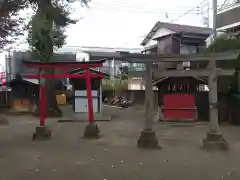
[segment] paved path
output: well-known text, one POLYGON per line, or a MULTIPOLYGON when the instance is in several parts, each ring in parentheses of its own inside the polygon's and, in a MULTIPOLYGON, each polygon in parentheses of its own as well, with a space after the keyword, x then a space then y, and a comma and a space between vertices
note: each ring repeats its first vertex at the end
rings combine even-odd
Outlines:
POLYGON ((163 148, 160 150, 139 150, 136 146, 137 140, 140 134, 143 116, 142 112, 129 109, 120 111, 116 119, 110 122, 101 122, 99 124, 103 137, 96 140, 86 140, 82 138, 84 128, 87 123, 56 123, 56 119, 49 120, 49 123, 52 128, 53 134, 52 140, 46 141, 31 141, 31 135, 38 123, 36 119, 24 116, 10 117, 10 124, 5 126, 0 125, 0 180, 64 180, 68 179, 75 180, 178 180, 218 180, 222 179, 231 180, 240 180, 240 127, 226 126, 222 127, 225 136, 230 145, 231 149, 227 152, 206 152, 197 148, 197 145, 205 135, 207 128, 205 125, 187 126, 183 125, 155 123, 155 127, 160 144, 163 148))

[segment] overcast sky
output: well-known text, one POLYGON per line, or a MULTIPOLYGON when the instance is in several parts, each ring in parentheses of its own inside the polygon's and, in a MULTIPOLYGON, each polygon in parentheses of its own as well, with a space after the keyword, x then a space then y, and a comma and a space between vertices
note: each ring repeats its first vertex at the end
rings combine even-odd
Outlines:
MULTIPOLYGON (((182 24, 201 26, 204 26, 204 16, 207 17, 209 11, 211 21, 211 0, 137 0, 92 0, 89 4, 89 8, 81 7, 80 3, 76 2, 72 4, 73 13, 72 16, 75 19, 81 19, 78 23, 67 28, 67 37, 68 35, 66 46, 87 46, 110 47, 127 47, 136 48, 140 47, 141 41, 144 37, 151 29, 157 21, 164 21, 182 24)), ((27 49, 27 44, 22 38, 16 43, 18 48, 27 49)), ((32 10, 25 10, 20 15, 31 18, 32 10)), ((218 0, 218 5, 222 4, 226 0, 218 0)))
MULTIPOLYGON (((89 46, 112 47, 125 47, 136 48, 140 47, 141 41, 154 25, 158 21, 166 21, 170 22, 176 20, 174 23, 186 24, 190 25, 203 26, 203 15, 207 16, 208 3, 213 0, 207 0, 199 6, 198 11, 196 7, 204 0, 92 0, 88 8, 82 8, 79 3, 75 3, 71 6, 75 11, 72 16, 77 19, 84 18, 74 25, 73 25, 67 29, 67 42, 66 46, 89 46), (192 9, 193 9, 190 13, 186 13, 192 9)), ((4 54, 0 54, 0 64, 5 65, 4 60, 4 54)), ((21 44, 17 47, 26 49, 27 45, 22 43, 24 41, 20 40, 21 44)), ((30 11, 25 11, 22 13, 26 16, 31 16, 30 11)), ((218 4, 222 4, 225 0, 218 0, 218 4)), ((211 3, 210 5, 210 15, 211 13, 211 3)))
MULTIPOLYGON (((208 7, 211 21, 211 0, 188 0, 92 0, 89 5, 89 8, 82 8, 79 2, 73 3, 72 7, 74 11, 72 15, 74 19, 82 19, 76 24, 67 28, 67 37, 68 35, 66 46, 89 46, 112 47, 127 47, 136 48, 140 47, 141 41, 144 37, 151 29, 157 21, 164 21, 197 26, 204 26, 204 16, 208 17, 208 7), (190 13, 189 10, 193 10, 190 13)), ((22 15, 31 16, 30 12, 24 11, 22 15)), ((21 44, 20 47, 26 48, 26 45, 23 45, 24 40, 20 40, 21 44)), ((222 4, 225 0, 218 0, 218 4, 222 4)))
MULTIPOLYGON (((75 9, 79 9, 73 15, 75 18, 80 17, 84 18, 76 24, 68 28, 67 35, 68 33, 67 46, 96 46, 119 47, 138 47, 145 33, 146 35, 157 21, 171 21, 177 19, 174 23, 187 24, 189 25, 204 26, 203 19, 203 15, 207 16, 208 3, 212 0, 207 0, 198 7, 200 8, 196 8, 204 0, 163 0, 92 0, 89 9, 80 8, 76 3, 74 5, 75 9), (195 8, 194 10, 184 16, 185 13, 195 8)), ((218 4, 222 4, 224 0, 218 0, 218 4)), ((211 13, 211 3, 209 7, 210 15, 211 13)))

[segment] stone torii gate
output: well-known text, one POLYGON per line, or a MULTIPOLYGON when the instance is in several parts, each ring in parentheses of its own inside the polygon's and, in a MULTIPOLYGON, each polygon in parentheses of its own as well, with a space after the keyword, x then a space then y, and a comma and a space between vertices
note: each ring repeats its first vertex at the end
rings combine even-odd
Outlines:
POLYGON ((209 96, 210 120, 209 129, 206 136, 203 140, 203 148, 209 148, 216 147, 222 149, 228 149, 228 144, 224 139, 222 134, 220 130, 218 119, 218 99, 217 95, 218 93, 217 84, 218 76, 223 75, 234 75, 234 69, 222 69, 216 68, 216 61, 235 60, 238 58, 240 50, 235 50, 237 51, 232 51, 220 53, 197 54, 179 55, 157 55, 159 56, 148 54, 132 54, 124 52, 120 53, 122 58, 131 63, 141 63, 145 64, 145 71, 143 72, 136 72, 135 76, 142 76, 144 72, 145 85, 145 115, 144 128, 138 141, 138 146, 145 148, 154 148, 158 147, 158 141, 155 135, 155 133, 152 127, 153 125, 153 95, 152 74, 156 75, 160 77, 174 77, 197 76, 208 76, 209 96), (170 62, 174 63, 179 62, 198 62, 204 61, 209 63, 208 67, 204 69, 177 70, 161 70, 153 69, 153 64, 165 62, 170 62))

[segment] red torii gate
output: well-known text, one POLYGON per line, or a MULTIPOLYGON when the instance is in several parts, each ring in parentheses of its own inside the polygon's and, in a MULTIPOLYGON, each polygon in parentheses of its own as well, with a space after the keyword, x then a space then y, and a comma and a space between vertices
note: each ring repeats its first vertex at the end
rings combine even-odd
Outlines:
MULTIPOLYGON (((92 74, 89 70, 89 68, 93 68, 102 67, 102 66, 105 61, 106 60, 100 60, 96 61, 81 62, 73 61, 55 61, 51 62, 31 61, 23 61, 24 65, 28 68, 45 69, 60 69, 64 72, 61 74, 29 74, 25 75, 25 77, 30 79, 34 79, 45 78, 43 79, 52 78, 81 78, 85 79, 87 92, 88 102, 88 109, 89 123, 85 129, 84 136, 87 137, 97 137, 99 133, 99 129, 95 123, 94 117, 92 97, 91 84, 91 79, 94 78, 103 78, 105 77, 101 74, 92 74), (67 71, 71 68, 80 68, 84 69, 84 73, 82 74, 71 74, 67 71)), ((33 136, 33 139, 42 139, 51 137, 51 131, 50 129, 46 127, 46 90, 44 84, 40 84, 40 126, 36 127, 36 131, 33 136)))

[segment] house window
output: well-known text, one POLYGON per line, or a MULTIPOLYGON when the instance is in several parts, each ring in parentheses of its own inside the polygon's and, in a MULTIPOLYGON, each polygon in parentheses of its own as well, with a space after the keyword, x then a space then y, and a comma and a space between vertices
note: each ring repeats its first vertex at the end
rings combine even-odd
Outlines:
POLYGON ((185 46, 181 46, 180 49, 180 54, 187 54, 196 53, 197 51, 197 47, 196 46, 192 46, 184 45, 185 46))

